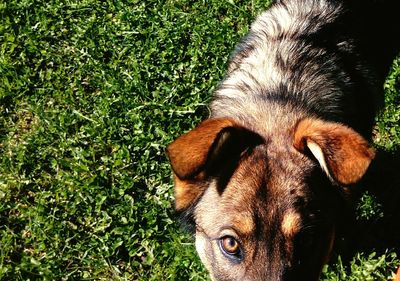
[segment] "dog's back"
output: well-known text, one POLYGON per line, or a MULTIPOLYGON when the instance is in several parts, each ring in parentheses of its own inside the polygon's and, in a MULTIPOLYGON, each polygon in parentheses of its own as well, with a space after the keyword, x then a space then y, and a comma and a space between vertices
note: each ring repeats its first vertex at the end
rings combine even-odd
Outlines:
POLYGON ((253 128, 260 133, 265 130, 275 130, 274 123, 282 128, 283 123, 301 118, 303 114, 318 116, 331 121, 345 123, 369 139, 374 118, 376 111, 382 103, 382 83, 397 49, 399 38, 394 34, 384 36, 383 28, 394 29, 390 22, 394 19, 387 12, 393 11, 394 1, 387 1, 386 6, 368 1, 342 1, 320 0, 287 0, 278 2, 270 9, 258 17, 247 36, 237 48, 230 63, 227 76, 220 86, 211 105, 213 117, 236 117, 247 124, 264 124, 264 128, 253 128))

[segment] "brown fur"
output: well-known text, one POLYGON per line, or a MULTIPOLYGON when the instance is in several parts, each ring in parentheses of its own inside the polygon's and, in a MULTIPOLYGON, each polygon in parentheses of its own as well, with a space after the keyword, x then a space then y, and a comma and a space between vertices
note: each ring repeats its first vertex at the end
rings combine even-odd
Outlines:
POLYGON ((297 234, 301 228, 301 220, 300 215, 296 212, 288 212, 284 215, 281 227, 282 229, 283 234, 287 237, 291 238, 297 234))
POLYGON ((200 124, 197 128, 182 136, 168 146, 167 151, 174 171, 177 176, 182 179, 190 178, 190 176, 197 174, 202 169, 206 163, 209 151, 217 137, 217 136, 224 128, 231 127, 235 127, 234 121, 227 119, 210 119, 200 124))
POLYGON ((308 118, 299 122, 294 135, 294 146, 302 152, 309 142, 313 142, 319 146, 324 153, 324 157, 328 165, 329 171, 337 182, 344 185, 352 184, 358 181, 365 173, 371 161, 374 157, 374 151, 368 142, 352 129, 336 123, 326 122, 312 118, 308 118))
POLYGON ((168 146, 167 150, 174 173, 176 208, 178 210, 183 210, 187 208, 200 197, 207 185, 210 175, 214 175, 221 172, 216 170, 223 160, 228 171, 224 171, 227 177, 232 168, 228 165, 236 165, 236 161, 244 150, 256 143, 262 141, 256 135, 230 119, 222 118, 206 120, 193 130, 182 136, 168 146), (229 159, 224 159, 225 155, 229 153, 229 159))
POLYGON ((191 166, 190 171, 175 173, 175 186, 176 208, 182 212, 194 206, 193 215, 195 219, 197 247, 200 257, 216 280, 279 280, 296 276, 301 280, 315 280, 319 275, 321 266, 330 255, 335 234, 334 222, 339 203, 333 194, 334 190, 329 188, 329 182, 320 170, 315 170, 317 162, 307 156, 306 143, 309 138, 319 144, 327 157, 327 161, 332 168, 333 177, 344 182, 343 178, 354 180, 354 175, 359 176, 366 169, 374 154, 370 146, 356 133, 345 126, 312 118, 306 118, 282 135, 272 139, 257 137, 253 132, 234 122, 222 119, 210 120, 175 141, 167 151, 174 171, 191 166), (220 251, 217 241, 226 235, 237 238, 246 254, 244 260, 238 265, 233 266, 220 251), (185 157, 201 146, 203 150, 199 153, 206 156, 198 158, 197 166, 190 162, 196 157, 185 157), (312 249, 298 250, 303 246, 298 239, 313 239, 312 249), (239 130, 239 134, 230 133, 221 139, 221 132, 232 129, 239 130), (340 170, 341 166, 359 169, 355 172, 340 170), (217 126, 214 130, 207 125, 212 124, 228 124, 229 126, 217 126), (312 234, 307 232, 308 225, 315 229, 312 234), (213 141, 203 139, 210 136, 215 137, 213 141), (361 163, 349 165, 347 161, 361 163), (302 262, 302 268, 298 268, 298 262, 302 262), (349 150, 348 141, 352 146, 352 151, 349 150), (332 154, 337 154, 341 157, 335 158, 332 154), (302 238, 310 235, 314 238, 302 238), (318 217, 322 211, 323 217, 318 217))

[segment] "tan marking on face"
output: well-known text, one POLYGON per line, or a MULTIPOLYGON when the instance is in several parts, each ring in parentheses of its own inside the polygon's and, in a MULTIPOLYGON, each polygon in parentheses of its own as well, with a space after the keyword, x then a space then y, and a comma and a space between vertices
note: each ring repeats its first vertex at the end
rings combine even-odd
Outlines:
POLYGON ((283 218, 281 227, 282 231, 286 237, 291 238, 300 230, 301 219, 299 214, 294 212, 295 211, 289 211, 289 212, 285 214, 283 218))
POLYGON ((240 216, 236 218, 235 218, 233 222, 234 225, 237 230, 243 235, 249 235, 253 233, 255 226, 254 222, 251 217, 247 216, 240 216))
POLYGON ((251 235, 255 228, 255 224, 253 220, 251 212, 247 210, 249 208, 249 203, 245 200, 246 196, 242 194, 241 196, 234 196, 232 195, 222 200, 217 190, 215 181, 213 182, 205 192, 203 197, 196 207, 195 215, 197 223, 211 235, 217 235, 223 227, 232 228, 242 236, 251 235))

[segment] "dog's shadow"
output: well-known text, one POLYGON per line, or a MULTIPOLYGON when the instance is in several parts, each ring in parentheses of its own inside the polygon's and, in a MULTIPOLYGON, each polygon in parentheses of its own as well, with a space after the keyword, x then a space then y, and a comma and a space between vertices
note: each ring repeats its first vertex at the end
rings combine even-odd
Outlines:
POLYGON ((378 150, 375 160, 371 163, 369 170, 357 188, 358 188, 360 195, 367 193, 369 197, 374 199, 368 203, 373 205, 371 209, 372 213, 368 216, 362 216, 355 210, 356 215, 348 220, 347 231, 347 236, 344 245, 338 251, 344 258, 344 260, 350 260, 357 252, 370 253, 375 252, 379 254, 384 254, 387 250, 394 251, 399 255, 400 253, 400 150, 390 153, 382 150, 378 150))
MULTIPOLYGON (((372 197, 375 205, 372 212, 377 212, 369 216, 364 216, 349 219, 350 223, 347 227, 348 239, 344 252, 351 258, 358 252, 384 254, 387 250, 394 251, 400 256, 400 145, 397 145, 391 153, 378 148, 376 156, 363 180, 355 188, 360 195, 367 194, 372 197)), ((368 26, 361 25, 361 40, 364 44, 366 55, 377 67, 382 79, 387 76, 387 71, 392 63, 394 58, 399 56, 400 46, 400 29, 397 22, 400 5, 400 0, 365 1, 361 0, 349 1, 354 7, 357 15, 363 15, 372 20, 366 21, 368 26)))

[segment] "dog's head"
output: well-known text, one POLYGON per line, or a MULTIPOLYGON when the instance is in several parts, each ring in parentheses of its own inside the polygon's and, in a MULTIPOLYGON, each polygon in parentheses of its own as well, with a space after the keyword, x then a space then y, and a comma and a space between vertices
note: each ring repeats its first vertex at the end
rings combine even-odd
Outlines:
POLYGON ((174 174, 176 209, 192 218, 196 233, 196 247, 200 257, 214 280, 317 280, 323 265, 329 257, 335 237, 335 225, 340 195, 339 189, 358 181, 366 171, 375 153, 368 142, 353 130, 343 125, 306 117, 288 131, 263 137, 230 119, 212 119, 205 121, 193 130, 174 141, 167 149, 174 174))

